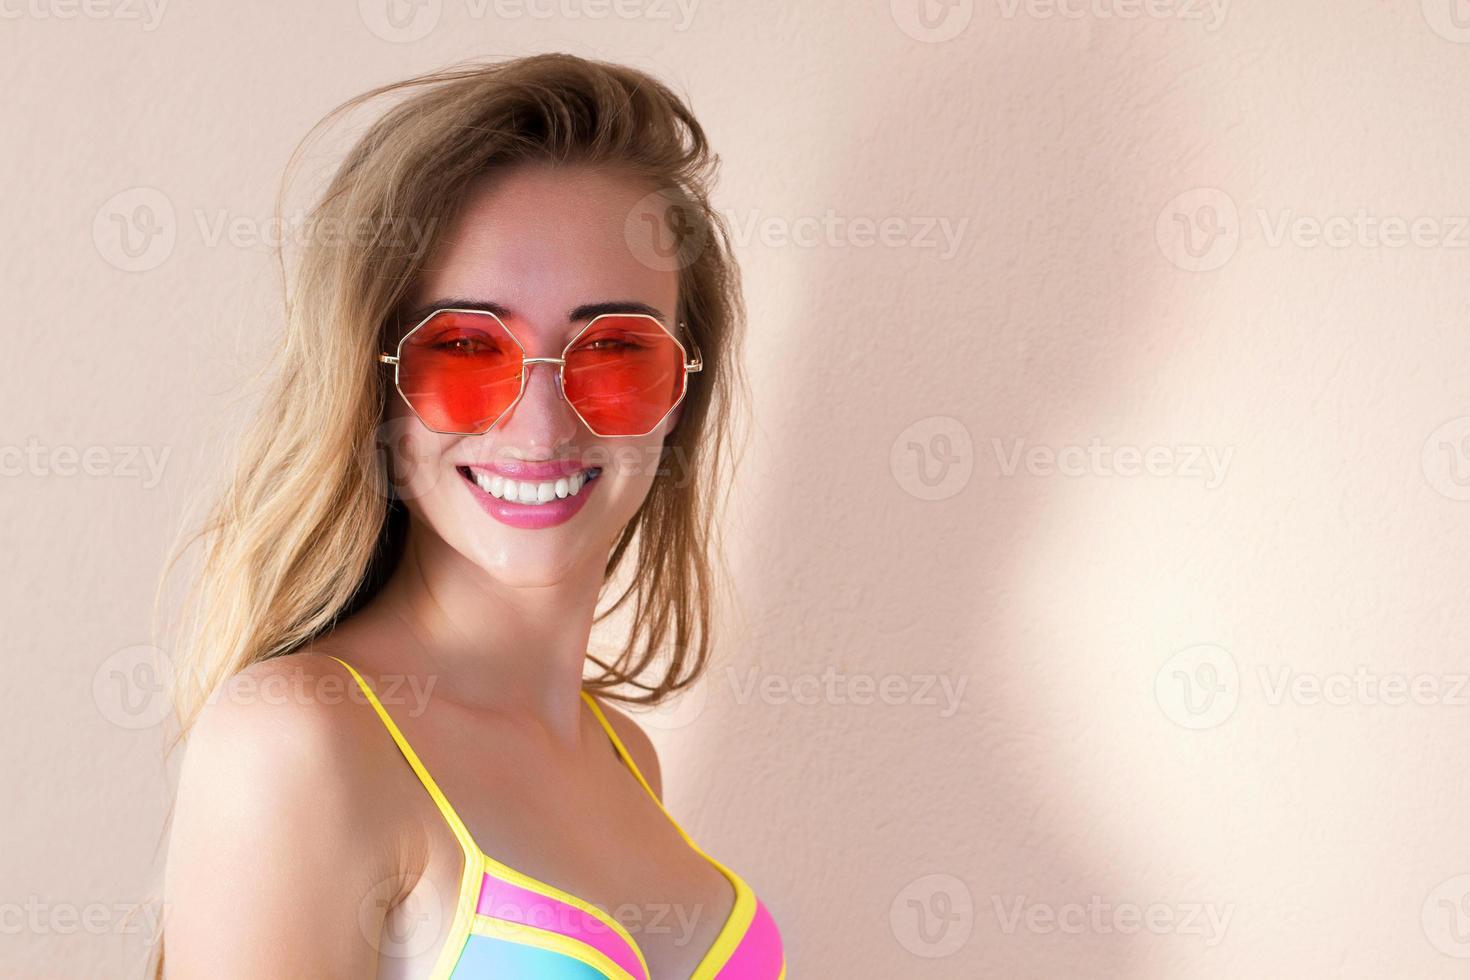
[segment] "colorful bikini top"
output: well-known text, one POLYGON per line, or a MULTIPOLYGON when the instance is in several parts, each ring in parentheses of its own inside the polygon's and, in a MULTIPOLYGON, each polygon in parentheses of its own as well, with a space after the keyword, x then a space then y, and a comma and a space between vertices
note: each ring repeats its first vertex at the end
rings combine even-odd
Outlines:
MULTIPOLYGON (((624 926, 601 908, 495 860, 481 850, 366 681, 351 665, 333 656, 348 669, 455 834, 464 854, 464 868, 449 933, 429 980, 486 980, 512 977, 539 980, 652 980, 644 954, 624 926)), ((690 980, 786 980, 786 967, 780 933, 768 910, 739 876, 700 849, 662 805, 591 695, 581 692, 621 759, 691 848, 721 872, 733 886, 736 898, 732 911, 690 980)))

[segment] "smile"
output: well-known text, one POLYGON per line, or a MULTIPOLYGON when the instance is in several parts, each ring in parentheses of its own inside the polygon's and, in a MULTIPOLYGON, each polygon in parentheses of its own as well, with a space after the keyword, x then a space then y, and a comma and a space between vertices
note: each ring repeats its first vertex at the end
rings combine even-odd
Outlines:
POLYGON ((558 525, 572 518, 584 505, 602 473, 600 466, 583 469, 552 479, 516 479, 482 469, 459 466, 458 471, 480 507, 499 522, 516 528, 537 529, 558 525))
POLYGON ((600 468, 594 467, 555 480, 543 481, 514 480, 480 470, 470 470, 469 475, 480 489, 494 497, 508 502, 535 505, 547 504, 554 500, 577 496, 586 484, 596 479, 602 473, 600 468))

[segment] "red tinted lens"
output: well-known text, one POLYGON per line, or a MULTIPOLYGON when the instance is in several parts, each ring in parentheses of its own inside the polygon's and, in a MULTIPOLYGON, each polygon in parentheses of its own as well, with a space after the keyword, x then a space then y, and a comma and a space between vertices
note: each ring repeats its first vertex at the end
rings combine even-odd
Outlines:
POLYGON ((676 341, 654 320, 646 316, 618 315, 596 318, 565 355, 564 395, 593 431, 601 435, 641 435, 650 432, 681 398, 685 384, 684 353, 676 341))
POLYGON ((513 403, 520 392, 523 352, 514 338, 497 318, 487 313, 443 311, 432 316, 406 337, 399 350, 398 379, 399 389, 421 420, 432 430, 457 433, 481 433, 488 430, 513 403))

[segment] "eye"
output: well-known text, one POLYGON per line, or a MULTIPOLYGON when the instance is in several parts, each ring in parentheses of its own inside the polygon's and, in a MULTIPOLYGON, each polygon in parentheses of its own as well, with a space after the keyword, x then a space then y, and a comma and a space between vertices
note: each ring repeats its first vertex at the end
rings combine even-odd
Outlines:
POLYGON ((501 347, 494 339, 483 334, 458 332, 459 333, 447 333, 434 338, 427 346, 435 352, 451 355, 468 356, 498 352, 501 347))
POLYGON ((605 334, 587 339, 577 345, 576 351, 581 352, 614 353, 630 353, 646 349, 646 345, 639 342, 637 338, 614 334, 605 334))

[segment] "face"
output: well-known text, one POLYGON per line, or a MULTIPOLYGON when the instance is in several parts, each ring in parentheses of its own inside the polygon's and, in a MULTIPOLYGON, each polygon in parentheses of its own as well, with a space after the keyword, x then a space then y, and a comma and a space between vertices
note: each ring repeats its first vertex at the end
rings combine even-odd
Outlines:
MULTIPOLYGON (((418 535, 424 531, 505 585, 520 587, 552 585, 579 571, 601 570, 616 538, 644 501, 660 464, 660 449, 681 411, 677 409, 646 436, 598 437, 560 394, 555 364, 526 364, 527 380, 518 402, 488 431, 479 435, 440 435, 423 424, 396 391, 389 394, 388 422, 393 434, 395 476, 418 535), (515 483, 514 501, 507 492, 508 480, 515 483)), ((640 260, 627 241, 625 221, 651 189, 634 181, 577 168, 530 165, 499 175, 473 192, 424 271, 408 306, 415 310, 493 304, 528 358, 558 357, 600 309, 612 312, 650 311, 677 335, 678 273, 640 260)))

